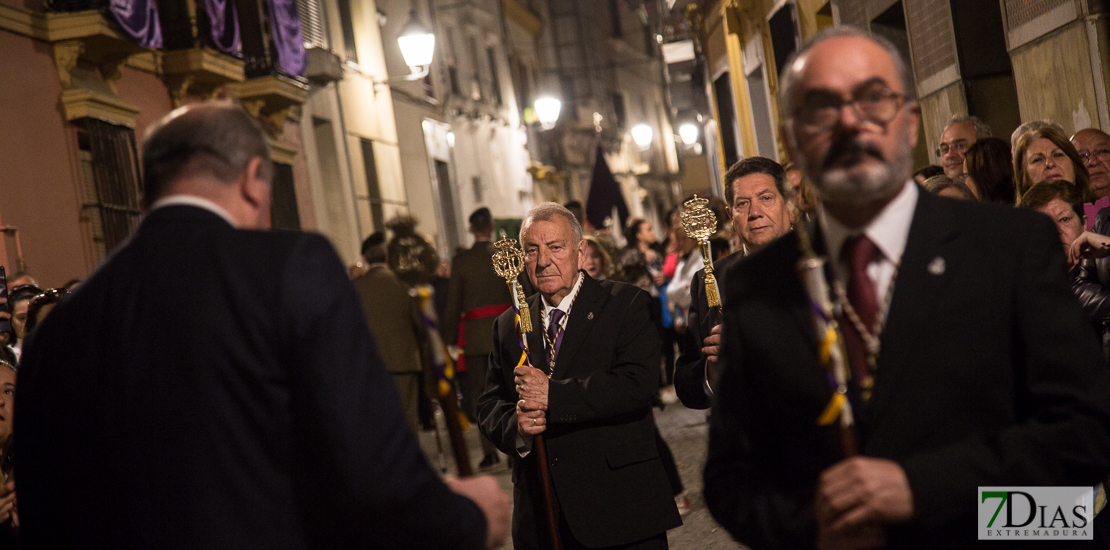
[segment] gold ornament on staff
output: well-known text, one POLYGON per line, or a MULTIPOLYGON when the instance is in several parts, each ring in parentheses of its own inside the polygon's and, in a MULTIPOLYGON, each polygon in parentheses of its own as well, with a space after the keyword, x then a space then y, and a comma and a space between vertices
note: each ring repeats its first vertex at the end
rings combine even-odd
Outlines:
POLYGON ((701 250, 705 273, 705 289, 708 306, 713 307, 720 306, 719 289, 713 272, 711 247, 709 239, 716 232, 717 224, 716 215, 707 207, 709 200, 695 196, 684 203, 685 209, 681 216, 683 227, 688 236, 698 241, 701 250))
POLYGON ((520 319, 521 332, 526 334, 532 331, 530 314, 523 291, 516 279, 525 267, 525 258, 522 250, 515 239, 507 238, 502 238, 493 245, 497 249, 492 258, 492 264, 497 275, 505 279, 518 306, 520 319))

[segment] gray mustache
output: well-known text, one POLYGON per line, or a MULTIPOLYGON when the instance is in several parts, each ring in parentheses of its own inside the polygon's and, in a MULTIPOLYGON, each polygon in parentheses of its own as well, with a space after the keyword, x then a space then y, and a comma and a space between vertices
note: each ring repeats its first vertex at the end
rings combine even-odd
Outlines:
POLYGON ((823 168, 828 169, 838 160, 846 156, 871 156, 880 161, 886 160, 882 152, 875 146, 853 139, 847 140, 835 141, 826 156, 823 168))

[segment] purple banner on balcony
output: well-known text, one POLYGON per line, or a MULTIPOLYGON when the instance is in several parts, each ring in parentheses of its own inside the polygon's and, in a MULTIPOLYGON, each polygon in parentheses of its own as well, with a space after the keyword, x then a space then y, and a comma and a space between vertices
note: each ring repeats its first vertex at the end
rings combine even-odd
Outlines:
POLYGON ((271 31, 276 58, 276 65, 284 72, 291 75, 304 76, 307 65, 307 56, 304 44, 296 6, 296 0, 269 0, 270 12, 271 31))
POLYGON ((204 0, 204 8, 209 22, 210 38, 214 46, 223 53, 234 56, 240 55, 241 49, 240 32, 235 4, 233 0, 204 0))
POLYGON ((128 35, 139 45, 146 48, 160 48, 164 45, 157 7, 155 0, 111 0, 109 10, 123 31, 128 35))

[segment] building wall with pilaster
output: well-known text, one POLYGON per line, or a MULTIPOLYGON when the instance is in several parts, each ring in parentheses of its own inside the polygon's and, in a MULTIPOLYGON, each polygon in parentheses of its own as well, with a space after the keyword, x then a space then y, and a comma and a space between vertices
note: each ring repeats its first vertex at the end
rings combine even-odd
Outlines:
MULTIPOLYGON (((292 167, 297 214, 302 228, 314 228, 312 195, 297 125, 300 86, 291 79, 282 83, 277 95, 286 94, 278 103, 251 95, 251 87, 244 87, 243 61, 209 51, 145 49, 121 34, 103 13, 93 10, 65 13, 45 12, 41 2, 0 0, 0 49, 4 61, 0 68, 0 179, 0 224, 17 228, 25 267, 47 288, 89 275, 110 250, 95 245, 93 212, 87 205, 98 201, 84 164, 89 161, 79 146, 79 126, 93 120, 110 124, 123 135, 133 132, 137 159, 146 129, 177 106, 213 98, 231 99, 242 103, 268 131, 273 157, 292 167), (205 62, 203 69, 180 60, 193 55, 205 62)), ((0 263, 12 273, 20 268, 15 237, 0 233, 0 263)), ((133 167, 133 181, 141 195, 138 170, 133 167)))

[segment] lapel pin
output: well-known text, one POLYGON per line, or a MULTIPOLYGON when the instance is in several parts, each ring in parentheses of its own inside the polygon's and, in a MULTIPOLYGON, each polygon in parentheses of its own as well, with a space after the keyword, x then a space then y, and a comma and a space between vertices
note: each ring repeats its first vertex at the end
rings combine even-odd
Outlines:
POLYGON ((594 317, 594 316, 593 312, 589 312, 587 318, 588 320, 592 320, 594 317))
POLYGON ((946 261, 940 256, 936 257, 928 264, 927 269, 929 273, 935 276, 940 276, 945 272, 946 268, 946 261))

